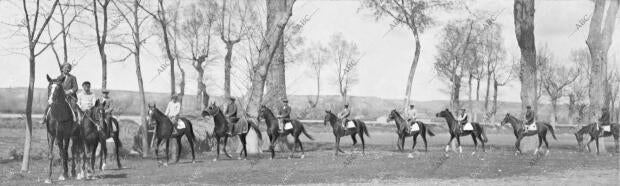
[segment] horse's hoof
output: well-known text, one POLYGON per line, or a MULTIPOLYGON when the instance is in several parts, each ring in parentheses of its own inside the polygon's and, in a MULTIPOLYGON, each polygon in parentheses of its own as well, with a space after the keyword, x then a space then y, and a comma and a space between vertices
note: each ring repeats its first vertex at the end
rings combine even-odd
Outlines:
POLYGON ((60 175, 58 179, 59 181, 63 181, 66 180, 65 176, 64 175, 60 175))
POLYGON ((197 162, 193 160, 191 163, 194 164, 197 162))
POLYGON ((289 156, 288 159, 291 159, 292 157, 293 156, 289 156))
POLYGON ((215 158, 211 161, 216 162, 217 160, 217 158, 215 158))
POLYGON ((104 162, 102 166, 101 165, 101 170, 104 171, 106 166, 106 164, 104 162))
POLYGON ((239 160, 242 160, 242 158, 240 157, 236 158, 239 160))
POLYGON ((545 154, 545 156, 548 156, 550 152, 548 149, 545 154))
POLYGON ((81 180, 84 179, 83 173, 78 173, 76 178, 77 180, 81 180))
POLYGON ((164 167, 168 167, 168 163, 164 163, 163 165, 164 167))
POLYGON ((407 157, 409 158, 413 158, 414 157, 412 153, 409 153, 407 157))
POLYGON ((304 159, 305 155, 301 155, 300 159, 304 159))
POLYGON ((473 154, 470 155, 475 155, 476 152, 475 151, 471 153, 473 154))
POLYGON ((51 179, 47 178, 49 179, 45 179, 44 182, 46 184, 51 184, 52 183, 51 179))

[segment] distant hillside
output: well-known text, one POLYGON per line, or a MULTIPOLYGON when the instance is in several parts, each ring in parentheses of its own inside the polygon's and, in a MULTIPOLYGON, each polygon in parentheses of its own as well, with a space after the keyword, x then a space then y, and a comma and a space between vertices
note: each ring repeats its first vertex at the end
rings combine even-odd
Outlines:
MULTIPOLYGON (((383 99, 375 97, 360 97, 354 96, 350 98, 351 107, 354 117, 369 120, 373 120, 386 115, 392 109, 402 106, 402 100, 383 99)), ((0 113, 24 113, 25 107, 27 92, 27 88, 0 88, 0 113)), ((110 94, 116 102, 119 111, 126 115, 139 115, 139 94, 133 91, 111 90, 110 94)), ((320 96, 319 103, 316 108, 307 110, 306 119, 323 119, 325 109, 336 112, 342 109, 341 96, 333 95, 320 96)), ((443 109, 447 108, 449 101, 430 101, 414 102, 418 111, 424 117, 429 118, 434 117, 434 114, 443 109)), ((309 100, 314 100, 314 96, 304 95, 290 95, 289 99, 295 115, 307 109, 309 100)), ((47 100, 47 90, 38 87, 34 92, 33 113, 42 113, 47 100)), ((196 97, 192 95, 185 95, 183 103, 183 110, 185 114, 193 114, 197 115, 201 104, 196 101, 196 97)), ((169 100, 169 94, 165 93, 146 93, 147 103, 154 103, 163 110, 169 100)), ((508 112, 513 113, 520 113, 520 103, 514 102, 499 102, 499 118, 508 112)), ((543 120, 550 118, 551 110, 550 106, 543 104, 539 113, 539 118, 543 120)), ((214 96, 210 99, 220 105, 224 103, 223 98, 218 96, 214 96)), ((567 106, 563 105, 560 108, 560 114, 561 118, 565 118, 567 110, 567 106)), ((483 103, 478 103, 479 108, 483 108, 483 103)), ((100 90, 94 90, 95 94, 100 94, 100 90)), ((466 100, 462 105, 467 105, 466 100)))

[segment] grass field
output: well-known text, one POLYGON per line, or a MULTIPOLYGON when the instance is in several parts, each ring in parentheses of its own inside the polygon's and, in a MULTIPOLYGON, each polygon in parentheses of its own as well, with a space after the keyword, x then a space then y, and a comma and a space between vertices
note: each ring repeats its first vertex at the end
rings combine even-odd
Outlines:
MULTIPOLYGON (((347 137, 342 140, 343 149, 349 153, 334 157, 332 129, 321 125, 308 126, 309 132, 315 139, 314 141, 301 137, 307 154, 304 159, 295 158, 287 160, 288 153, 278 153, 276 159, 269 161, 267 153, 252 156, 246 160, 237 160, 237 154, 233 153, 233 159, 224 158, 216 162, 211 161, 216 155, 212 152, 205 151, 198 154, 196 164, 191 164, 189 158, 183 157, 178 165, 173 163, 166 167, 160 167, 153 158, 145 159, 126 155, 122 159, 124 169, 119 169, 112 163, 113 159, 108 159, 108 167, 112 170, 97 171, 97 179, 88 181, 70 180, 55 183, 72 185, 127 184, 188 184, 192 185, 205 184, 230 185, 245 184, 364 184, 445 185, 449 184, 480 185, 521 185, 525 184, 546 185, 616 185, 620 178, 620 161, 617 154, 596 155, 577 151, 574 136, 568 131, 560 131, 557 142, 549 136, 551 152, 546 156, 534 155, 530 152, 526 154, 515 156, 513 147, 514 137, 508 128, 487 130, 489 141, 486 153, 473 153, 473 144, 470 137, 463 137, 464 152, 460 154, 453 152, 446 153, 443 151, 449 135, 440 128, 432 128, 439 135, 429 138, 429 152, 416 151, 424 147, 420 139, 412 157, 408 157, 409 153, 395 152, 396 137, 392 128, 386 127, 370 127, 371 138, 366 138, 366 153, 362 155, 360 146, 351 147, 351 140, 347 137)), ((47 172, 47 160, 36 158, 31 162, 30 172, 24 173, 19 171, 21 161, 8 159, 8 148, 13 147, 21 147, 23 143, 23 128, 3 127, 0 131, 0 185, 34 185, 42 184, 47 172)), ((45 147, 46 140, 44 131, 39 127, 33 133, 33 152, 36 157, 45 157, 46 152, 45 147)), ((131 147, 131 136, 123 136, 124 147, 131 147)), ((613 150, 613 141, 609 137, 606 142, 609 151, 613 150)), ((56 179, 60 173, 60 166, 55 166, 53 179, 56 179)), ((411 150, 411 138, 407 138, 407 151, 411 150)))

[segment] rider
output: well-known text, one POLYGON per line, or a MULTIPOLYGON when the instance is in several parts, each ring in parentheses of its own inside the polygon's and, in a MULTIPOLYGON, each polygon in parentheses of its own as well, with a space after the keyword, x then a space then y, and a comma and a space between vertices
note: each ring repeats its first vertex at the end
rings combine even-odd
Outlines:
POLYGON ((229 99, 228 106, 227 104, 225 115, 228 120, 228 130, 226 133, 227 135, 232 136, 233 128, 234 130, 234 125, 239 119, 237 116, 237 107, 235 103, 235 98, 231 97, 229 99))
POLYGON ((598 122, 597 123, 599 126, 597 127, 599 130, 601 135, 603 134, 603 130, 600 129, 600 125, 601 126, 606 126, 610 125, 611 121, 609 110, 607 107, 603 107, 602 110, 601 117, 600 117, 598 122))
POLYGON ((113 106, 112 108, 113 101, 109 96, 110 91, 106 89, 104 89, 102 90, 103 96, 101 99, 101 104, 105 105, 104 106, 104 110, 106 118, 105 119, 108 124, 110 123, 110 119, 114 116, 112 116, 113 106))
POLYGON ((529 106, 526 106, 525 123, 525 125, 530 126, 528 125, 534 124, 536 116, 535 112, 532 110, 531 106, 527 105, 529 106))
POLYGON ((467 115, 466 110, 465 108, 461 108, 459 111, 457 120, 462 126, 458 128, 461 130, 462 130, 463 126, 469 122, 468 119, 468 113, 467 115))
POLYGON ((291 121, 291 117, 290 116, 291 112, 291 108, 288 104, 288 100, 286 98, 282 98, 283 106, 279 109, 278 118, 280 118, 279 127, 279 131, 280 133, 284 132, 284 124, 291 121))
MULTIPOLYGON (((80 119, 84 119, 84 117, 90 117, 90 109, 95 106, 96 100, 97 100, 97 96, 90 90, 91 84, 89 81, 82 82, 82 86, 83 90, 77 95, 78 100, 77 103, 81 111, 80 114, 81 114, 80 119)), ((101 127, 98 122, 92 122, 98 127, 96 128, 101 129, 101 127)))
POLYGON ((176 125, 177 127, 178 118, 180 114, 181 106, 179 101, 178 103, 178 94, 177 96, 176 94, 171 96, 171 99, 167 106, 165 113, 166 116, 171 120, 173 127, 173 134, 175 134, 178 132, 177 129, 176 125))
MULTIPOLYGON (((77 109, 75 109, 77 105, 76 106, 77 97, 76 95, 78 88, 76 77, 71 74, 70 73, 70 72, 72 68, 71 64, 67 63, 63 63, 65 64, 62 64, 61 69, 62 73, 61 74, 58 78, 60 78, 64 77, 64 81, 62 82, 62 86, 64 90, 66 95, 66 99, 69 104, 71 110, 72 110, 74 122, 78 120, 77 109)), ((47 123, 49 111, 49 104, 45 111, 42 119, 41 124, 43 124, 47 123)))
POLYGON ((343 128, 346 129, 346 122, 348 122, 351 113, 348 107, 349 107, 349 104, 345 102, 343 110, 338 114, 338 117, 341 119, 343 128))
POLYGON ((414 105, 412 103, 406 113, 407 124, 404 125, 404 130, 408 131, 412 130, 410 128, 412 124, 416 122, 417 116, 417 112, 414 105))

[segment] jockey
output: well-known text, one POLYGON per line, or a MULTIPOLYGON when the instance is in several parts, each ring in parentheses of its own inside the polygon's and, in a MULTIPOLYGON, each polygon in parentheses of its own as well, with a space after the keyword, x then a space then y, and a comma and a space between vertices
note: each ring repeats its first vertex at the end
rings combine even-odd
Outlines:
MULTIPOLYGON (((83 90, 77 95, 78 100, 77 103, 81 111, 82 112, 78 112, 82 115, 80 117, 80 120, 84 119, 84 117, 90 117, 90 111, 93 106, 94 108, 97 98, 97 97, 90 89, 91 83, 88 81, 82 82, 82 86, 83 90)), ((99 123, 97 122, 92 122, 96 125, 97 125, 98 129, 100 129, 99 123)))
POLYGON ((414 105, 412 104, 411 103, 409 110, 408 108, 406 119, 407 117, 407 121, 412 123, 416 121, 417 117, 417 112, 414 105))
POLYGON ((532 110, 531 106, 527 105, 529 106, 526 106, 525 123, 525 125, 529 125, 534 124, 536 116, 535 112, 532 110))
POLYGON ((603 134, 603 130, 600 130, 600 126, 606 126, 610 125, 611 121, 610 115, 609 111, 607 107, 603 107, 602 110, 601 116, 598 121, 597 123, 599 126, 597 127, 600 131, 601 136, 603 134))
MULTIPOLYGON (((70 72, 72 68, 71 64, 67 63, 64 63, 61 67, 62 74, 57 78, 61 78, 64 77, 64 81, 62 82, 62 86, 64 90, 66 95, 66 99, 68 102, 71 110, 72 110, 74 122, 78 120, 77 109, 74 109, 77 107, 76 103, 77 99, 76 92, 77 94, 78 86, 77 81, 75 76, 73 76, 70 72)), ((41 124, 43 124, 47 123, 47 117, 49 113, 49 104, 48 106, 45 110, 44 115, 42 119, 41 124)))
POLYGON ((101 98, 101 102, 104 106, 104 110, 106 118, 106 123, 110 123, 110 118, 114 117, 112 116, 113 106, 112 108, 113 101, 109 96, 110 91, 106 89, 102 89, 103 97, 101 98))
POLYGON ((284 124, 291 121, 290 113, 291 115, 291 108, 288 104, 288 100, 286 98, 282 98, 283 106, 279 109, 278 118, 280 118, 279 127, 279 129, 281 134, 284 130, 284 124))
POLYGON ((234 124, 239 121, 239 119, 237 115, 238 109, 237 111, 237 107, 235 103, 235 98, 231 97, 229 99, 228 105, 226 106, 226 110, 225 115, 228 120, 228 130, 226 133, 227 135, 232 136, 232 133, 234 128, 234 124))
POLYGON ((172 95, 171 98, 170 102, 168 104, 164 114, 171 120, 173 126, 173 134, 176 134, 177 132, 176 125, 177 127, 178 118, 180 114, 181 106, 180 102, 178 102, 178 95, 174 94, 176 95, 172 95))
POLYGON ((468 119, 468 114, 466 113, 466 109, 462 108, 459 111, 457 118, 457 120, 461 125, 463 125, 459 128, 462 129, 462 126, 463 126, 469 122, 468 119))
POLYGON ((346 122, 348 122, 351 113, 349 109, 349 104, 345 102, 343 110, 339 113, 338 112, 338 117, 341 119, 343 128, 346 129, 346 122))

